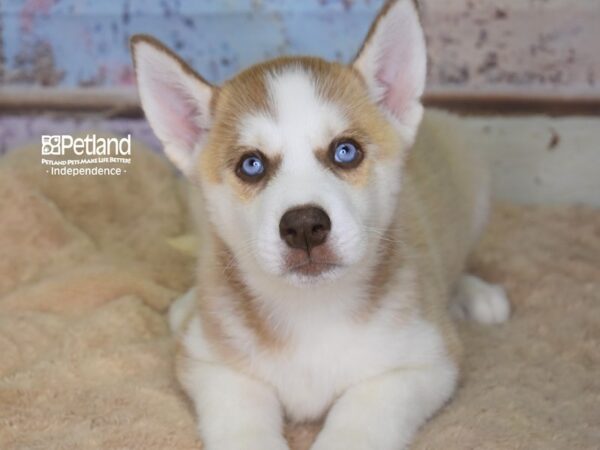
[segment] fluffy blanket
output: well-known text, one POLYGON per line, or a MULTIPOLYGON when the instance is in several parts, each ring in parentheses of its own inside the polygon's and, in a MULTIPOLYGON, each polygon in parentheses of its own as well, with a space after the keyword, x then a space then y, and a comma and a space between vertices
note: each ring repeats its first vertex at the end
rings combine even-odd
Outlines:
MULTIPOLYGON (((39 145, 11 152, 0 160, 0 449, 199 449, 193 410, 174 379, 173 364, 174 345, 164 317, 169 304, 192 284, 194 261, 167 242, 189 230, 184 191, 166 161, 136 143, 132 167, 121 177, 59 177, 46 174, 39 161, 39 145)), ((462 383, 453 401, 420 431, 413 449, 593 449, 600 443, 600 212, 580 207, 545 208, 497 206, 489 231, 472 261, 472 269, 492 281, 505 284, 515 307, 509 323, 491 328, 465 323, 460 326, 467 354, 462 383)), ((295 450, 307 449, 320 425, 290 426, 286 431, 295 450)))

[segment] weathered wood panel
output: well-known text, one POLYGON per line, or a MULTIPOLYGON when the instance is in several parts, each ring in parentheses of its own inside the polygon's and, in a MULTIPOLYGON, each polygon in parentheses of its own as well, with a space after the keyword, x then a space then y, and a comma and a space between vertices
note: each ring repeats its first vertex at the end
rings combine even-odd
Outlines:
MULTIPOLYGON (((220 82, 245 66, 262 59, 285 53, 310 53, 345 62, 351 58, 383 0, 230 0, 226 2, 155 0, 114 0, 110 1, 76 0, 0 0, 0 82, 6 86, 91 87, 132 87, 133 79, 127 44, 129 35, 138 32, 150 32, 178 51, 212 81, 220 82)), ((431 60, 428 96, 442 98, 480 97, 509 98, 535 97, 539 98, 600 99, 600 0, 421 0, 431 60)))
POLYGON ((431 59, 430 88, 431 92, 440 91, 489 92, 501 96, 538 96, 588 98, 592 96, 600 98, 600 0, 449 0, 442 2, 435 0, 423 0, 431 59))

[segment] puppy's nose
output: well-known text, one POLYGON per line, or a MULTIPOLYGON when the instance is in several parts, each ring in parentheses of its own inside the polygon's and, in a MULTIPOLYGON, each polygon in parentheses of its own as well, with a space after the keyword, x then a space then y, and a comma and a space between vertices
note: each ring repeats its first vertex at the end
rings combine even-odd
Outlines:
POLYGON ((331 228, 331 222, 329 216, 320 208, 313 206, 301 206, 287 211, 282 217, 279 224, 280 236, 286 242, 289 247, 306 250, 308 253, 313 248, 323 244, 326 240, 331 228))

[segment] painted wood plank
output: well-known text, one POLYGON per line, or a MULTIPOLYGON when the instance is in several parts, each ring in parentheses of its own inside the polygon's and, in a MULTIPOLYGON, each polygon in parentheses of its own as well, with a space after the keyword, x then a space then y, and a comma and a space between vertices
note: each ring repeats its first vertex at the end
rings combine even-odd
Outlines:
MULTIPOLYGON (((178 51, 212 81, 221 81, 247 65, 272 56, 289 53, 313 53, 330 59, 349 61, 383 0, 310 0, 301 2, 289 0, 229 0, 225 2, 197 2, 114 0, 100 2, 89 0, 15 0, 0 2, 0 83, 6 86, 99 87, 107 88, 133 86, 133 77, 127 46, 129 34, 150 31, 178 51)), ((428 91, 429 97, 541 97, 585 100, 600 97, 600 1, 593 0, 420 0, 428 37, 431 64, 428 91)))
POLYGON ((579 98, 583 99, 600 93, 600 2, 595 0, 449 0, 442 2, 435 0, 423 0, 431 61, 429 91, 461 91, 492 92, 503 94, 579 98))

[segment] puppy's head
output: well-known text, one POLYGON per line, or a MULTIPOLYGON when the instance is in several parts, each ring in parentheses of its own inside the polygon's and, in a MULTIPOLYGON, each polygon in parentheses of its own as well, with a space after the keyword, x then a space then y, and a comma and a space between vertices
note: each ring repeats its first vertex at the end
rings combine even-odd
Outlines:
POLYGON ((371 259, 393 217, 401 181, 401 167, 407 147, 411 145, 422 115, 420 99, 425 84, 426 56, 423 34, 412 0, 399 0, 388 3, 376 21, 353 64, 346 66, 313 58, 280 58, 251 67, 219 87, 212 86, 175 55, 154 39, 144 36, 133 37, 132 46, 141 102, 149 122, 163 144, 167 155, 187 176, 201 184, 210 220, 216 232, 245 270, 282 278, 296 285, 338 278, 371 259))

